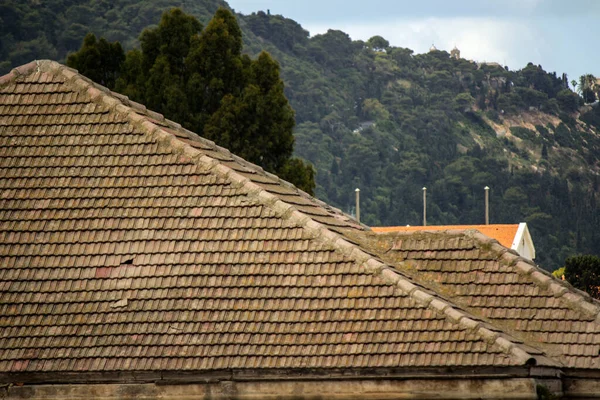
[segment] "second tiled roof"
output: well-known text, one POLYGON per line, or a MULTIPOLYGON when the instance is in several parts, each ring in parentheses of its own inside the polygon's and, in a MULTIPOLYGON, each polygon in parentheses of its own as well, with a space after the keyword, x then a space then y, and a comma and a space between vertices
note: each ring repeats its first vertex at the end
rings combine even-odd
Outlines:
POLYGON ((475 315, 535 346, 543 349, 569 368, 600 369, 600 303, 584 293, 557 279, 493 240, 473 230, 401 232, 363 236, 365 246, 380 254, 384 259, 429 288, 448 297, 475 315))

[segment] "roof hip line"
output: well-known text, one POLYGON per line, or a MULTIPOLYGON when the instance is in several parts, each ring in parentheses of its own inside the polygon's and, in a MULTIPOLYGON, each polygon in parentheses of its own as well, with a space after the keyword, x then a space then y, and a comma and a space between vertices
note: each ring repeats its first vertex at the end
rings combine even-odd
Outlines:
POLYGON ((540 268, 531 260, 521 257, 514 250, 508 249, 499 244, 497 240, 491 238, 477 231, 467 231, 467 235, 484 245, 490 246, 491 250, 499 255, 500 259, 505 262, 508 266, 513 266, 519 274, 529 276, 532 281, 541 288, 549 290, 557 298, 563 299, 569 307, 590 317, 595 318, 596 322, 600 323, 600 302, 596 301, 588 294, 572 286, 566 281, 555 279, 546 271, 540 268))
MULTIPOLYGON (((445 300, 429 293, 428 290, 412 282, 394 268, 362 250, 359 246, 347 240, 341 235, 333 231, 261 187, 250 179, 186 143, 178 139, 149 118, 153 118, 175 129, 183 129, 180 125, 167 120, 160 114, 146 110, 136 110, 136 104, 124 96, 113 93, 109 90, 81 77, 77 72, 54 61, 41 60, 33 62, 17 69, 17 73, 13 73, 15 77, 34 72, 35 69, 54 74, 60 75, 93 101, 103 105, 109 110, 126 116, 132 124, 151 137, 160 145, 187 158, 230 182, 233 186, 245 192, 247 196, 273 211, 276 215, 304 229, 312 238, 330 246, 359 264, 369 273, 377 275, 387 283, 394 286, 419 304, 443 316, 448 320, 476 334, 489 343, 497 346, 506 354, 522 365, 528 364, 537 357, 543 357, 546 365, 559 365, 545 356, 531 354, 521 348, 519 341, 506 335, 495 332, 485 327, 486 323, 477 321, 445 300)), ((7 81, 2 79, 0 85, 7 81)))

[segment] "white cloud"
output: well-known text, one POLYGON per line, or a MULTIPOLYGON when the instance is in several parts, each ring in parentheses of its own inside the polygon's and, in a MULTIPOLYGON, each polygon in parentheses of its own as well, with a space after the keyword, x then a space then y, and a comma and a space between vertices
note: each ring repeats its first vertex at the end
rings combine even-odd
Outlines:
MULTIPOLYGON (((366 40, 375 35, 381 35, 395 46, 411 48, 417 53, 427 52, 433 43, 438 49, 449 51, 456 45, 460 50, 463 58, 479 61, 497 62, 504 65, 508 65, 513 69, 523 68, 528 61, 539 62, 542 50, 539 46, 543 44, 534 28, 524 20, 488 18, 484 17, 435 18, 404 19, 359 23, 338 21, 324 26, 308 24, 304 27, 310 31, 312 35, 326 32, 328 28, 341 30, 347 33, 355 40, 366 40)), ((528 6, 533 6, 540 0, 527 0, 528 6)))

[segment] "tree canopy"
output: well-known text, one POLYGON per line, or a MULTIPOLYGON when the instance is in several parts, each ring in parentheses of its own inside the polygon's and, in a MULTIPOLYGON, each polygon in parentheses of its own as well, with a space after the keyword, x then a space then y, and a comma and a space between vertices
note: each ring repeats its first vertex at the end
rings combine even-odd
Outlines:
POLYGON ((278 63, 265 51, 254 60, 242 53, 242 32, 234 15, 225 8, 219 8, 204 30, 198 19, 175 8, 164 13, 158 26, 145 29, 139 37, 141 48, 131 49, 125 57, 119 42, 109 43, 103 38, 99 40, 92 34, 87 35, 80 50, 68 56, 67 63, 88 77, 115 90, 180 123, 188 129, 200 133, 236 154, 295 184, 312 195, 315 184, 313 167, 292 156, 294 144, 293 130, 295 125, 294 112, 285 96, 278 63))
POLYGON ((76 53, 70 54, 67 60, 67 64, 81 71, 86 71, 86 76, 102 85, 110 88, 114 87, 125 58, 124 50, 119 42, 110 43, 104 38, 97 39, 93 33, 88 33, 85 37, 81 49, 76 53))
POLYGON ((578 255, 580 256, 571 257, 566 259, 564 272, 566 280, 576 287, 585 291, 593 297, 600 300, 600 257, 591 255, 578 255))

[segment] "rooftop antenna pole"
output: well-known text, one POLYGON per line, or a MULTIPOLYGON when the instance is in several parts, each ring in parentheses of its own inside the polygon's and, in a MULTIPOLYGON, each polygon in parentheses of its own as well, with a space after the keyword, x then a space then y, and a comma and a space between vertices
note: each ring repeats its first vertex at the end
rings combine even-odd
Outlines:
POLYGON ((488 225, 489 225, 489 189, 491 189, 487 186, 484 188, 485 192, 485 224, 488 225))
POLYGON ((427 219, 426 214, 427 208, 426 206, 427 188, 425 187, 422 188, 423 192, 423 226, 427 226, 427 219))
POLYGON ((356 219, 360 224, 360 189, 358 188, 355 189, 356 197, 356 219))

